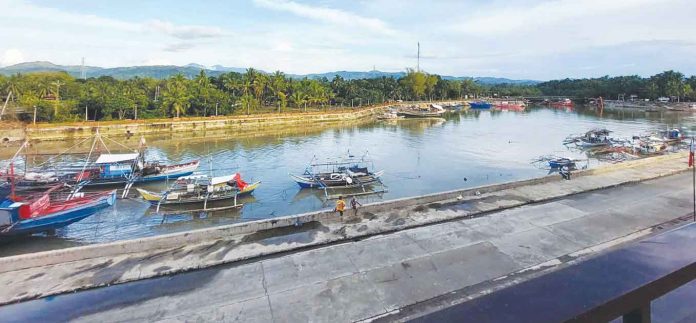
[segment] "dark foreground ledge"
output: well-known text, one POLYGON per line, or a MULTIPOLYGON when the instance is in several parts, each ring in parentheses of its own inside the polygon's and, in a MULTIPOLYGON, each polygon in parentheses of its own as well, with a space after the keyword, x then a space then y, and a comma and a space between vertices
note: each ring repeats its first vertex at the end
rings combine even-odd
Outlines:
MULTIPOLYGON (((412 319, 416 322, 450 322, 455 321, 480 322, 604 322, 623 317, 624 322, 650 322, 651 302, 661 296, 696 279, 696 222, 652 237, 579 263, 469 301, 447 307, 412 319)), ((385 320, 399 319, 393 316, 381 318, 385 320)))

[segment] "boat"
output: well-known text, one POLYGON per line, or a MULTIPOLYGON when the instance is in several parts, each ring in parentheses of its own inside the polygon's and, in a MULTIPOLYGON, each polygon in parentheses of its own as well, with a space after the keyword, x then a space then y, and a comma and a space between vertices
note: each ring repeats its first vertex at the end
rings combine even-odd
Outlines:
POLYGON ((158 162, 145 162, 142 153, 130 153, 126 154, 101 154, 94 163, 94 167, 87 170, 99 174, 89 180, 85 186, 95 186, 118 185, 125 184, 129 182, 138 183, 168 180, 190 175, 199 167, 199 160, 180 164, 168 165, 163 165, 158 162))
POLYGON ((428 106, 421 106, 403 107, 397 110, 397 116, 401 116, 407 118, 426 118, 439 117, 447 111, 441 106, 436 104, 431 104, 428 106))
POLYGON ((329 194, 329 191, 348 189, 356 189, 360 191, 356 192, 351 192, 350 195, 360 195, 386 192, 386 189, 381 179, 385 171, 373 171, 369 168, 374 168, 372 161, 365 159, 365 155, 361 158, 355 158, 351 155, 347 158, 331 160, 321 163, 312 163, 307 167, 302 175, 289 174, 292 179, 303 189, 310 189, 312 188, 323 189, 327 199, 334 198, 342 194, 329 194))
MULTIPOLYGON (((289 174, 301 188, 317 188, 328 187, 351 186, 361 184, 366 185, 378 182, 380 177, 384 174, 384 170, 373 173, 369 172, 366 167, 362 167, 358 165, 346 166, 341 163, 335 163, 336 168, 332 171, 328 172, 313 173, 309 171, 305 171, 304 175, 297 175, 289 174)), ((318 163, 311 166, 320 166, 318 163)))
POLYGON ((666 150, 667 146, 664 142, 660 141, 641 140, 636 143, 633 146, 634 153, 645 155, 650 155, 659 154, 666 150))
POLYGON ((10 195, 11 191, 11 184, 6 182, 0 182, 0 201, 4 200, 10 195))
POLYGON ((557 157, 559 158, 555 158, 548 161, 549 166, 553 169, 557 169, 559 168, 566 167, 575 168, 575 161, 569 158, 565 157, 557 157))
POLYGON ((592 129, 584 134, 584 135, 576 139, 575 142, 577 146, 588 148, 595 147, 606 146, 611 145, 611 139, 607 137, 611 131, 604 129, 592 129))
POLYGON ((574 104, 571 99, 566 98, 558 101, 550 101, 549 104, 551 107, 558 108, 563 108, 572 107, 575 105, 574 104))
POLYGON ((116 199, 116 190, 102 192, 78 193, 69 193, 63 190, 64 185, 57 185, 44 192, 31 195, 19 196, 9 196, 0 202, 0 237, 25 235, 43 232, 49 232, 66 226, 90 216, 100 210, 113 205, 116 199))
POLYGON ((525 103, 521 101, 498 101, 494 103, 493 104, 493 108, 497 110, 506 111, 524 111, 525 109, 525 103))
POLYGON ((236 205, 236 198, 239 196, 252 194, 256 188, 260 185, 259 181, 249 184, 243 181, 239 172, 235 174, 215 177, 201 174, 179 177, 171 187, 166 191, 158 193, 139 188, 136 189, 143 199, 154 205, 164 205, 187 204, 200 203, 207 204, 208 202, 221 201, 235 199, 235 207, 236 205))
POLYGON ((471 109, 480 110, 486 110, 491 109, 493 105, 491 103, 484 101, 478 101, 474 102, 470 102, 469 105, 471 109))
POLYGON ((659 140, 664 142, 670 144, 676 143, 681 141, 685 138, 683 134, 680 130, 675 128, 675 129, 660 131, 656 134, 659 140))

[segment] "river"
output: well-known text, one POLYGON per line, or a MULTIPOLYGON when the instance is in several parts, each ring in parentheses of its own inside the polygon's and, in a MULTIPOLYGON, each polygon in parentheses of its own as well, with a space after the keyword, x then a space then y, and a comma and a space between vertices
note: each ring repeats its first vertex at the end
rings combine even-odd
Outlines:
MULTIPOLYGON (((393 122, 368 121, 356 124, 285 129, 259 134, 218 133, 214 136, 147 137, 148 147, 146 155, 149 159, 183 162, 201 159, 200 171, 221 175, 239 171, 247 182, 259 180, 263 183, 252 196, 240 200, 244 205, 241 209, 205 214, 170 213, 166 215, 157 214, 149 204, 134 196, 118 201, 114 207, 106 209, 84 220, 59 230, 51 235, 42 235, 6 241, 0 247, 0 256, 52 249, 85 244, 143 237, 332 208, 333 201, 326 202, 322 191, 301 189, 289 178, 288 173, 301 173, 314 157, 321 159, 351 154, 357 156, 367 155, 373 161, 376 170, 385 170, 383 181, 389 191, 376 195, 363 196, 358 199, 364 203, 531 178, 546 175, 548 171, 531 162, 540 156, 552 154, 584 159, 580 166, 595 167, 601 163, 580 151, 568 149, 562 142, 567 135, 582 133, 597 126, 613 130, 612 137, 627 138, 650 130, 683 127, 692 132, 696 127, 696 116, 684 113, 623 111, 604 111, 602 115, 592 109, 559 110, 541 107, 533 107, 524 112, 470 111, 448 113, 443 120, 418 119, 393 122)), ((56 149, 70 147, 75 141, 39 144, 56 149)), ((149 190, 163 190, 165 183, 144 185, 149 190)), ((120 142, 135 147, 139 138, 131 138, 120 142)), ((0 158, 9 158, 11 148, 5 148, 0 154, 0 158)))

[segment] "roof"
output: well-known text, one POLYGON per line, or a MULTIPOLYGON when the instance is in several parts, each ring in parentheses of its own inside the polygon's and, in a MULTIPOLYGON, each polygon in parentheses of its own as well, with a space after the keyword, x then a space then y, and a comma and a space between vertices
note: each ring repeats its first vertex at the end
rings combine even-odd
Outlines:
POLYGON ((99 156, 95 163, 97 164, 101 164, 114 163, 125 161, 131 161, 136 159, 139 155, 138 153, 130 153, 126 154, 103 154, 99 156))
POLYGON ((228 182, 235 179, 238 174, 235 173, 235 174, 217 177, 213 177, 211 180, 211 184, 214 185, 215 185, 228 182))

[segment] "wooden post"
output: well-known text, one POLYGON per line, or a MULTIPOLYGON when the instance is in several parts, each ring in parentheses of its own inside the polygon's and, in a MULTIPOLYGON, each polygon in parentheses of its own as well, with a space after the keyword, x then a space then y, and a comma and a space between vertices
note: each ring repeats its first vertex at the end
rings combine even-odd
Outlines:
POLYGON ((33 122, 34 126, 36 124, 37 108, 38 107, 34 106, 33 122))

